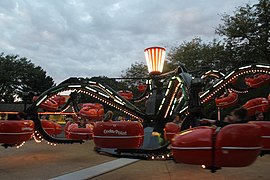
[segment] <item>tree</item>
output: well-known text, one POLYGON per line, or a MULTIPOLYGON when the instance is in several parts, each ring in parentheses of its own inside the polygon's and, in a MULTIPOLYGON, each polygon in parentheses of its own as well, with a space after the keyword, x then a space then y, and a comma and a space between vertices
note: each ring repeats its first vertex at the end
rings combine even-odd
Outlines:
POLYGON ((244 61, 252 61, 259 62, 270 63, 270 0, 259 0, 258 4, 251 5, 247 4, 243 7, 238 7, 233 16, 228 15, 224 14, 222 18, 223 24, 220 24, 216 30, 216 34, 223 36, 226 43, 226 48, 233 54, 234 60, 239 62, 244 61))
POLYGON ((135 64, 132 64, 130 68, 129 68, 124 71, 122 71, 122 73, 121 77, 124 78, 128 78, 123 82, 127 82, 125 83, 133 86, 136 86, 138 81, 139 81, 143 79, 148 78, 149 74, 148 73, 148 69, 146 64, 142 62, 135 62, 135 64), (133 78, 135 79, 132 79, 133 78))
POLYGON ((122 71, 123 75, 122 73, 121 77, 126 78, 143 78, 148 77, 148 69, 146 64, 141 62, 135 62, 135 64, 132 64, 131 67, 124 71, 122 71))
MULTIPOLYGON (((220 64, 225 61, 228 57, 223 45, 221 42, 214 39, 213 42, 209 42, 208 44, 202 42, 201 38, 196 38, 189 42, 185 42, 179 45, 178 47, 172 48, 168 55, 168 65, 170 70, 171 70, 177 66, 179 66, 181 63, 186 65, 187 69, 191 70, 192 71, 196 70, 213 69, 221 69, 220 64)), ((224 65, 223 63, 221 64, 224 65)))
POLYGON ((117 91, 124 88, 124 84, 120 82, 116 81, 116 79, 114 78, 110 78, 106 76, 100 76, 96 77, 93 77, 89 79, 99 83, 108 85, 108 86, 117 91))
POLYGON ((36 66, 29 60, 25 57, 21 58, 17 55, 4 55, 4 53, 0 53, 0 102, 13 102, 17 98, 22 98, 23 92, 28 92, 32 91, 34 93, 39 94, 50 88, 55 85, 54 81, 51 77, 46 75, 46 73, 40 66, 36 66))

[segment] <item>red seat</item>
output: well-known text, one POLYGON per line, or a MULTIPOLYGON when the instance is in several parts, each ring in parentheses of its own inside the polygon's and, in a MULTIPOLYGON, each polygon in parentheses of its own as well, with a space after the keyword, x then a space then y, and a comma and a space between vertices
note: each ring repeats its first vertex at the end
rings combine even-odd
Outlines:
POLYGON ((251 76, 245 77, 245 81, 247 85, 253 88, 258 88, 269 83, 270 79, 270 75, 266 74, 258 73, 258 74, 253 75, 255 76, 251 76))
POLYGON ((215 166, 220 167, 242 167, 247 166, 253 163, 259 155, 261 147, 260 129, 257 125, 251 124, 231 124, 223 127, 217 135, 216 139, 215 166))
POLYGON ((60 134, 62 133, 62 129, 61 125, 60 125, 57 123, 47 120, 41 120, 41 123, 44 130, 50 135, 55 135, 60 134))
POLYGON ((250 121, 249 123, 258 125, 260 128, 260 133, 262 146, 262 150, 270 150, 270 122, 268 121, 250 121))
POLYGON ((80 116, 83 116, 93 120, 101 120, 103 118, 104 114, 104 109, 102 104, 96 103, 86 103, 82 105, 82 107, 79 112, 80 116))
POLYGON ((250 116, 255 115, 255 114, 257 111, 262 112, 267 112, 269 109, 269 103, 267 99, 263 97, 259 98, 255 98, 250 100, 246 102, 243 106, 244 107, 248 110, 248 115, 250 116))
POLYGON ((58 95, 56 95, 51 98, 51 99, 55 101, 58 105, 59 106, 61 106, 66 103, 67 99, 66 100, 66 96, 58 95))
MULTIPOLYGON (((41 109, 49 111, 56 111, 58 108, 58 103, 54 100, 51 98, 50 99, 46 99, 48 100, 42 102, 39 106, 41 109)), ((38 98, 38 96, 34 96, 33 99, 33 101, 36 101, 38 98)))
POLYGON ((210 127, 198 127, 194 128, 181 132, 175 136, 172 140, 172 150, 173 156, 176 162, 192 164, 204 165, 208 167, 242 167, 247 166, 253 163, 256 159, 260 152, 261 148, 260 128, 256 124, 234 124, 228 125, 224 127, 218 132, 214 128, 210 127))
POLYGON ((73 124, 69 124, 66 129, 66 137, 69 139, 85 140, 89 140, 93 138, 93 131, 92 129, 87 127, 85 128, 79 128, 77 123, 71 123, 73 124))
POLYGON ((223 108, 227 108, 234 105, 238 102, 238 94, 234 92, 232 92, 228 94, 224 94, 219 97, 216 98, 215 101, 217 107, 223 108))
POLYGON ((34 122, 30 120, 6 120, 0 122, 0 143, 9 144, 19 144, 30 139, 34 131, 34 122))
POLYGON ((168 122, 170 123, 166 123, 164 130, 164 136, 165 140, 171 141, 171 140, 175 135, 175 134, 179 133, 180 129, 179 125, 176 124, 172 122, 168 122))
POLYGON ((118 91, 118 94, 124 98, 129 101, 133 99, 133 92, 128 90, 122 90, 118 91))
POLYGON ((197 127, 179 133, 179 134, 174 135, 176 136, 172 139, 172 144, 171 148, 172 150, 173 156, 176 162, 201 165, 211 166, 212 162, 212 148, 213 144, 212 140, 212 136, 215 130, 214 128, 208 127, 197 127))
POLYGON ((93 138, 94 142, 97 147, 106 148, 138 148, 142 145, 144 136, 144 132, 142 124, 138 122, 116 122, 110 121, 112 122, 97 122, 94 126, 94 134, 93 138))

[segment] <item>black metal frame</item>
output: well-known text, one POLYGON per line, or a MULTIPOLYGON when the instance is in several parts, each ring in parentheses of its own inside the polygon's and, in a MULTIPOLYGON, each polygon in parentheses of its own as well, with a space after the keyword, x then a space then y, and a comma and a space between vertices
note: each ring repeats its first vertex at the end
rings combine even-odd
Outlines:
MULTIPOLYGON (((135 117, 135 119, 145 119, 144 126, 153 126, 155 131, 163 133, 163 129, 166 123, 172 120, 172 116, 179 113, 177 108, 171 110, 172 106, 171 101, 175 96, 175 91, 179 88, 179 84, 188 91, 188 98, 184 101, 188 101, 188 107, 186 111, 192 118, 186 119, 184 123, 186 123, 188 127, 198 126, 197 120, 201 118, 202 114, 201 100, 205 99, 213 93, 213 91, 221 91, 223 87, 222 83, 217 86, 212 84, 212 89, 208 89, 208 91, 201 96, 199 96, 199 92, 201 92, 204 85, 200 78, 192 79, 192 76, 186 71, 184 67, 180 67, 175 70, 165 74, 158 75, 151 77, 152 81, 151 88, 147 88, 147 92, 144 93, 145 96, 149 95, 146 113, 143 112, 135 106, 117 94, 113 89, 106 85, 91 81, 91 82, 81 78, 71 78, 63 82, 57 86, 50 89, 41 94, 37 100, 27 109, 27 113, 31 116, 36 128, 43 137, 46 140, 53 143, 83 143, 83 140, 77 140, 61 139, 52 137, 46 133, 42 127, 37 113, 39 104, 47 99, 60 92, 66 90, 73 90, 77 93, 81 93, 83 92, 95 98, 99 101, 104 103, 104 102, 113 107, 135 117), (160 79, 169 77, 175 77, 179 82, 171 78, 172 83, 177 84, 167 88, 168 94, 165 96, 162 89, 162 84, 160 79), (166 118, 164 114, 170 110, 173 112, 166 118), (160 108, 163 99, 167 99, 166 104, 160 108), (168 109, 161 109, 170 106, 168 109)), ((104 148, 96 148, 96 152, 110 154, 114 156, 143 158, 147 158, 161 154, 167 153, 171 150, 168 149, 169 142, 164 145, 150 149, 115 149, 111 150, 104 148)), ((229 76, 222 77, 217 83, 223 81, 227 83, 231 81, 230 77, 234 77, 237 74, 244 73, 243 69, 238 68, 229 76)), ((248 70, 254 72, 265 71, 270 74, 270 68, 266 68, 255 65, 251 65, 248 70)), ((67 103, 75 105, 74 99, 71 98, 67 103)), ((65 107, 67 107, 66 103, 65 107)))

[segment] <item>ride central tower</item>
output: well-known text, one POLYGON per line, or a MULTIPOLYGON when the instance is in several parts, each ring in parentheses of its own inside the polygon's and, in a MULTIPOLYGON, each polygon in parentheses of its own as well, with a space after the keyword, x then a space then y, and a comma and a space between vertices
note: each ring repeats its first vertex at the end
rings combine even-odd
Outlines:
POLYGON ((150 116, 152 119, 156 119, 157 114, 159 106, 160 105, 163 98, 162 87, 162 83, 160 80, 160 76, 162 73, 165 59, 166 49, 162 47, 149 47, 144 50, 144 52, 148 68, 148 70, 150 78, 150 96, 147 101, 146 104, 146 115, 150 116))

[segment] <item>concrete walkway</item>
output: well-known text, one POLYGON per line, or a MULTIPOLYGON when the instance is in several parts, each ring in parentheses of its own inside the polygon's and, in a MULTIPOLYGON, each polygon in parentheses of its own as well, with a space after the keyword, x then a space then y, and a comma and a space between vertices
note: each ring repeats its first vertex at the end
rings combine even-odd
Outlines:
POLYGON ((74 172, 70 173, 60 176, 50 179, 51 180, 74 180, 74 179, 78 180, 89 179, 95 177, 100 176, 111 171, 113 171, 122 167, 129 165, 138 161, 140 160, 138 159, 132 159, 124 158, 120 158, 115 160, 92 167, 81 170, 74 172))

